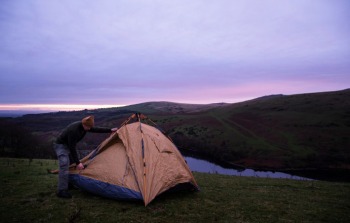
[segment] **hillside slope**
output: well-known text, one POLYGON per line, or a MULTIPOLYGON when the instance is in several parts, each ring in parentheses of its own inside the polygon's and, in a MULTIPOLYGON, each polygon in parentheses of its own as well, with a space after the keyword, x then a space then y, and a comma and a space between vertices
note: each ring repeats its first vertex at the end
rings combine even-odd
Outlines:
POLYGON ((226 147, 220 158, 247 166, 260 167, 300 168, 311 167, 322 168, 326 167, 349 168, 350 160, 350 90, 342 91, 294 95, 257 99, 210 110, 205 115, 210 119, 214 119, 220 123, 222 131, 213 138, 216 143, 223 146, 216 150, 226 147))
POLYGON ((151 113, 154 120, 167 131, 181 149, 204 155, 222 163, 232 163, 254 168, 282 169, 309 168, 350 168, 350 89, 341 91, 305 94, 285 96, 279 95, 259 98, 241 103, 229 104, 223 104, 199 111, 176 112, 159 114, 151 113))
MULTIPOLYGON (((196 105, 167 102, 150 102, 116 108, 51 113, 28 115, 18 118, 11 119, 14 123, 28 128, 43 141, 53 141, 64 127, 71 122, 78 120, 87 115, 95 115, 96 125, 110 127, 118 126, 134 112, 141 112, 148 116, 172 138, 181 151, 189 151, 196 154, 208 157, 220 163, 233 164, 252 168, 283 169, 312 168, 341 168, 350 169, 350 89, 341 91, 304 94, 286 96, 280 95, 267 96, 244 102, 231 104, 220 103, 207 105, 196 105)), ((80 149, 94 149, 107 135, 89 134, 79 146, 80 149)))

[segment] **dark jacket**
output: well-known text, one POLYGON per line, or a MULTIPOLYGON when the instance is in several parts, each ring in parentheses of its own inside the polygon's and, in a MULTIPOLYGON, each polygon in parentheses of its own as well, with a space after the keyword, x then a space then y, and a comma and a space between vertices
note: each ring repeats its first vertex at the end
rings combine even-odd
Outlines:
POLYGON ((93 127, 88 131, 84 130, 84 128, 81 121, 77 121, 67 126, 63 131, 58 137, 55 142, 57 144, 63 144, 67 146, 69 148, 73 161, 78 165, 80 162, 78 158, 76 147, 76 144, 85 136, 87 132, 104 133, 108 133, 112 132, 111 129, 107 128, 93 127))

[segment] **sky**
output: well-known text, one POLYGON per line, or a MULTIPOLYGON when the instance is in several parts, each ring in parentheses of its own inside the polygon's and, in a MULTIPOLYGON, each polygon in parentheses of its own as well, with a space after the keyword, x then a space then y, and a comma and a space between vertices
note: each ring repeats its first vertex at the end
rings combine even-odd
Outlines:
POLYGON ((271 94, 295 94, 342 90, 350 87, 350 1, 346 0, 205 0, 177 0, 173 1, 153 0, 49 0, 0 0, 0 110, 25 109, 71 109, 79 106, 83 108, 110 107, 153 101, 166 101, 196 104, 203 104, 223 102, 233 103, 271 94))

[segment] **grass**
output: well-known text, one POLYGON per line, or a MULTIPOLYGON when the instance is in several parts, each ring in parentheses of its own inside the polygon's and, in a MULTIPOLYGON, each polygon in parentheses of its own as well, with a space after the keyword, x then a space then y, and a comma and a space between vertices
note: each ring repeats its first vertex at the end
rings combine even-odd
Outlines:
POLYGON ((151 204, 144 208, 143 202, 118 201, 103 198, 77 190, 72 190, 73 199, 68 200, 56 198, 55 193, 58 175, 47 174, 46 169, 57 168, 57 162, 53 160, 39 160, 0 158, 0 216, 1 222, 143 222, 251 222, 350 222, 350 183, 336 183, 317 181, 300 181, 285 179, 276 179, 230 176, 199 173, 194 173, 196 180, 201 188, 201 192, 181 192, 170 194, 164 194, 155 199, 151 204))

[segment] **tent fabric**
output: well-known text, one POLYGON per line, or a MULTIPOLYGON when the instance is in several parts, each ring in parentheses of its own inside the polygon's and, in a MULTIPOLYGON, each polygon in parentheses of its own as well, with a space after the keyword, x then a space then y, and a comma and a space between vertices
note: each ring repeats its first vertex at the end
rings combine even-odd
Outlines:
POLYGON ((178 185, 185 184, 191 185, 186 189, 198 190, 199 188, 188 166, 183 157, 174 144, 161 132, 155 127, 139 122, 123 125, 120 129, 104 141, 93 151, 80 161, 87 167, 81 170, 70 169, 70 181, 75 185, 84 190, 106 197, 118 199, 140 199, 144 201, 145 205, 149 203, 158 195, 178 185))

